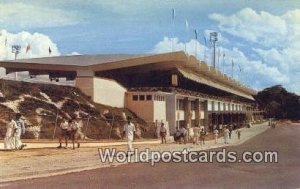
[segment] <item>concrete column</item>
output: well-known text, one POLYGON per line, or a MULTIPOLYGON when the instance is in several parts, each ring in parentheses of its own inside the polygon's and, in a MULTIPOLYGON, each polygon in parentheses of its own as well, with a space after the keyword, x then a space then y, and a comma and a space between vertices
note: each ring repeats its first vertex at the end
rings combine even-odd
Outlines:
POLYGON ((92 100, 94 100, 94 77, 76 77, 75 83, 75 87, 79 88, 84 94, 90 97, 91 97, 92 100))
POLYGON ((210 122, 208 112, 208 101, 207 100, 203 103, 204 105, 204 109, 203 107, 204 111, 204 126, 205 130, 207 130, 209 126, 210 122))
POLYGON ((200 116, 201 118, 200 111, 200 103, 199 99, 196 99, 195 104, 195 126, 198 127, 200 126, 200 116))
POLYGON ((83 93, 90 97, 91 97, 92 100, 94 100, 94 72, 91 70, 83 69, 79 69, 81 70, 77 70, 77 75, 75 81, 75 87, 79 88, 83 93))
POLYGON ((184 98, 184 103, 185 119, 185 126, 186 128, 190 128, 191 126, 191 103, 190 103, 188 98, 186 98, 188 97, 184 98))

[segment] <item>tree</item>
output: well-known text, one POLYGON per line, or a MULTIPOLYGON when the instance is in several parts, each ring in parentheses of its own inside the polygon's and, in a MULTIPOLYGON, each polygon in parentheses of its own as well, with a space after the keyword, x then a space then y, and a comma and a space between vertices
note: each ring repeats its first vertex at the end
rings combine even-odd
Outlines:
POLYGON ((300 118, 300 96, 297 95, 293 93, 288 92, 287 90, 280 85, 277 85, 272 87, 263 90, 259 92, 258 93, 255 97, 257 101, 257 102, 262 109, 264 109, 269 117, 274 117, 280 119, 286 119, 299 120, 300 118))

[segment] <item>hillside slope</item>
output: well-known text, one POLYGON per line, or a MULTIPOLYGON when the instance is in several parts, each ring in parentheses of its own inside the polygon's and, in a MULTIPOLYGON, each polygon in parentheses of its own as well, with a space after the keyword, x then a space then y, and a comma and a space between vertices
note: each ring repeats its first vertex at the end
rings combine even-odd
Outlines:
MULTIPOLYGON (((127 109, 115 108, 95 103, 85 95, 78 89, 74 87, 49 84, 39 84, 16 81, 12 81, 0 79, 0 137, 4 138, 6 129, 6 125, 12 115, 13 117, 16 112, 21 113, 26 124, 26 133, 24 138, 52 138, 55 128, 56 119, 58 124, 64 119, 76 118, 81 126, 82 138, 86 132, 86 137, 90 139, 106 139, 110 137, 116 139, 121 138, 122 126, 125 123, 124 118, 129 115, 133 118, 133 122, 137 125, 137 138, 145 138, 153 137, 152 127, 147 125, 145 122, 127 109)), ((59 130, 57 126, 55 137, 58 136, 59 130)))

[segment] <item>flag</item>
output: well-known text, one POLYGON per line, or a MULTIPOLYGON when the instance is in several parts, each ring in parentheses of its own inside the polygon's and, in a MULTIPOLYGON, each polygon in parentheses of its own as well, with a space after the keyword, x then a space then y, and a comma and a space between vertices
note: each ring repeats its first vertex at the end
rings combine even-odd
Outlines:
POLYGON ((174 22, 175 19, 175 9, 173 7, 172 12, 172 18, 174 22))
POLYGON ((49 54, 50 56, 52 51, 50 47, 49 46, 49 54))
POLYGON ((185 21, 186 27, 186 28, 187 33, 189 29, 189 25, 187 20, 185 21))
POLYGON ((31 47, 29 43, 26 48, 26 55, 30 49, 31 51, 31 47))
POLYGON ((196 29, 194 30, 195 34, 195 38, 197 41, 198 37, 198 34, 196 29))
POLYGON ((238 66, 241 73, 242 71, 242 70, 239 64, 238 66))

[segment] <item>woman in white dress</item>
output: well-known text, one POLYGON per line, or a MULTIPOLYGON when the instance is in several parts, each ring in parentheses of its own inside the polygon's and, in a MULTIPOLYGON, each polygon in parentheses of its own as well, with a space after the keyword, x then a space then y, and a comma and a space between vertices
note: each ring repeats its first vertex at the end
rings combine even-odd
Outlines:
POLYGON ((14 135, 16 130, 16 125, 14 120, 10 119, 10 122, 8 122, 6 128, 7 128, 5 137, 4 142, 4 149, 11 150, 15 149, 15 139, 14 135))

